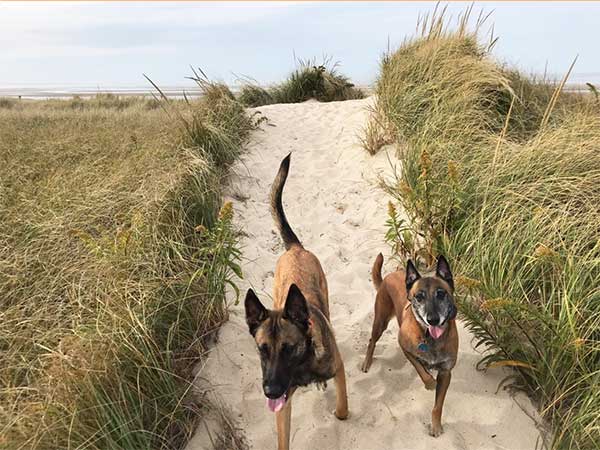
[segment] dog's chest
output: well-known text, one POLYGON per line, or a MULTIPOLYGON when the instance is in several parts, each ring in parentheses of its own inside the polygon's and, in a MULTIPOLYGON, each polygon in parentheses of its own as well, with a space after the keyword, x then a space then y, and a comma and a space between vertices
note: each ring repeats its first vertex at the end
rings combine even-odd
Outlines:
POLYGON ((303 372, 299 371, 294 373, 291 384, 294 386, 306 386, 314 383, 318 384, 323 383, 332 378, 336 374, 326 373, 321 373, 313 371, 307 371, 303 372))
POLYGON ((425 341, 418 343, 413 349, 412 353, 424 366, 430 370, 451 370, 455 363, 455 359, 444 350, 446 349, 441 348, 433 342, 425 340, 425 341))

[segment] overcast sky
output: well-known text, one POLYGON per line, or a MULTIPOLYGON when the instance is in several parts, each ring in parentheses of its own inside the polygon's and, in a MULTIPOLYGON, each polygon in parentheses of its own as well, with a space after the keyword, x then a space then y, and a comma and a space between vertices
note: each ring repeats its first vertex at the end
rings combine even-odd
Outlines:
MULTIPOLYGON (((360 84, 372 82, 376 76, 379 59, 389 40, 393 47, 414 34, 418 15, 434 9, 435 2, 358 2, 226 3, 212 2, 156 3, 0 2, 0 87, 17 84, 117 86, 122 85, 146 85, 141 73, 145 73, 162 85, 184 84, 190 65, 202 68, 212 77, 231 82, 235 80, 235 74, 251 76, 264 84, 279 80, 294 67, 294 55, 303 58, 329 55, 341 63, 341 70, 360 84)), ((531 3, 507 2, 479 2, 474 10, 494 11, 490 21, 500 39, 495 51, 497 58, 530 73, 543 73, 547 63, 549 73, 564 73, 575 56, 580 55, 575 69, 576 81, 600 81, 600 2, 531 3)), ((455 16, 470 3, 452 3, 448 11, 455 16)))

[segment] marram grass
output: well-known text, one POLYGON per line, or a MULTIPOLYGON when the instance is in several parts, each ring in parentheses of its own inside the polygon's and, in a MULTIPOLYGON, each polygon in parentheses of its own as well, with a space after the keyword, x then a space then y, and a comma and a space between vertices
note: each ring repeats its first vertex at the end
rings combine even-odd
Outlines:
POLYGON ((403 223, 392 205, 387 238, 399 253, 430 262, 435 253, 444 253, 451 259, 457 278, 462 316, 487 353, 479 366, 509 366, 515 369, 512 385, 530 393, 551 430, 547 438, 550 449, 600 449, 600 208, 600 109, 593 96, 561 94, 556 85, 529 79, 496 63, 489 55, 490 44, 481 44, 477 31, 468 31, 468 12, 454 31, 449 29, 442 13, 421 21, 421 34, 384 56, 376 89, 378 110, 393 129, 401 146, 402 171, 385 188, 404 209, 411 221, 403 223))
POLYGON ((0 449, 182 449, 196 426, 199 406, 191 396, 191 369, 202 353, 204 340, 225 318, 224 290, 239 275, 237 233, 233 228, 231 205, 221 206, 221 184, 229 165, 235 160, 253 124, 231 95, 207 82, 202 86, 213 93, 198 101, 162 103, 167 115, 158 101, 103 96, 89 100, 16 102, 0 110, 0 303, 0 449))
POLYGON ((247 79, 243 80, 242 86, 239 96, 239 101, 247 106, 252 107, 280 103, 298 103, 313 99, 323 102, 350 100, 364 98, 364 92, 353 85, 349 79, 338 71, 336 64, 332 64, 328 58, 321 64, 317 64, 315 60, 299 60, 297 68, 282 82, 269 88, 263 88, 251 80, 247 79))

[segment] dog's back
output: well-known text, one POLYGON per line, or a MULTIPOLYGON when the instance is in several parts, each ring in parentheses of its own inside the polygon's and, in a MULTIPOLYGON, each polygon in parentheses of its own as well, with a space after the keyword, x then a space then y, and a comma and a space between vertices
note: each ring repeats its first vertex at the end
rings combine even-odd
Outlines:
POLYGON ((297 285, 305 297, 308 303, 317 308, 329 319, 328 292, 326 278, 319 261, 315 255, 304 248, 289 224, 285 215, 282 202, 282 193, 289 171, 291 153, 281 162, 280 167, 271 189, 270 203, 272 216, 283 240, 286 251, 279 259, 276 266, 274 278, 274 305, 276 309, 283 308, 289 288, 293 284, 297 285))

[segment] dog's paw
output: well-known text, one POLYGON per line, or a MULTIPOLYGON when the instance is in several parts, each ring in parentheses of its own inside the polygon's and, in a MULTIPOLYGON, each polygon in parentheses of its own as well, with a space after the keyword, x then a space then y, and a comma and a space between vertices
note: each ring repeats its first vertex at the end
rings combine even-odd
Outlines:
POLYGON ((443 432, 443 426, 442 428, 441 424, 432 424, 430 427, 430 434, 431 436, 436 438, 440 436, 443 432))
POLYGON ((347 419, 349 414, 348 410, 347 410, 344 412, 342 412, 338 413, 337 410, 334 410, 333 413, 334 415, 337 419, 342 421, 347 419))
POLYGON ((427 390, 435 390, 436 388, 437 383, 435 379, 432 377, 426 381, 424 381, 424 385, 427 390))

